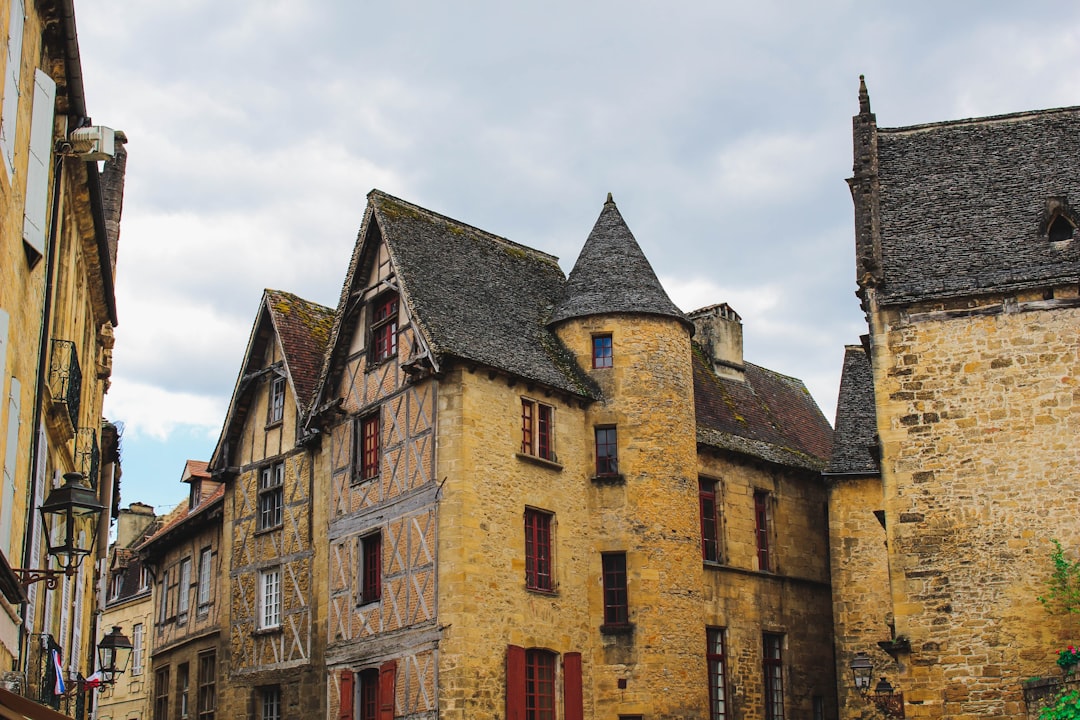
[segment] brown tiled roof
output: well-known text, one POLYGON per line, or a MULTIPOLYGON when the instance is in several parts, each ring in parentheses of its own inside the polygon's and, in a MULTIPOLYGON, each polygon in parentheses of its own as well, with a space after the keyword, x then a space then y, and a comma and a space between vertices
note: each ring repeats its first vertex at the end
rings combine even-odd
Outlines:
POLYGON ((158 544, 165 538, 171 536, 179 529, 183 528, 185 524, 201 518, 223 504, 225 485, 221 483, 212 494, 193 509, 189 507, 189 501, 183 501, 172 511, 164 517, 161 527, 134 548, 144 555, 167 551, 167 548, 157 548, 158 544))
POLYGON ((749 455, 778 464, 816 470, 824 468, 830 454, 832 429, 801 380, 771 371, 751 363, 745 363, 745 382, 719 377, 712 371, 699 348, 694 348, 694 387, 698 442, 706 445, 749 455))
POLYGON ((334 310, 283 291, 267 289, 265 293, 267 306, 283 350, 288 373, 291 379, 298 407, 305 409, 309 406, 322 368, 322 364, 334 319, 334 310))
POLYGON ((182 480, 186 481, 191 478, 209 479, 211 476, 207 469, 209 464, 205 461, 193 460, 187 460, 184 471, 182 476, 182 480))

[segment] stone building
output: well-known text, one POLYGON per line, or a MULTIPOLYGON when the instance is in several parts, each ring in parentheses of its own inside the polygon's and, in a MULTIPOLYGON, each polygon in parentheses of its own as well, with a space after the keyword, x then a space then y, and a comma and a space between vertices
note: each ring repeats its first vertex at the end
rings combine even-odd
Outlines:
MULTIPOLYGON (((0 0, 0 35, 2 41, 0 95, 0 462, 3 466, 0 507, 0 666, 4 669, 0 703, 19 704, 7 691, 58 707, 62 702, 44 678, 51 672, 47 649, 56 649, 62 658, 60 671, 70 683, 93 672, 95 566, 92 559, 50 591, 42 581, 24 587, 12 569, 32 570, 56 568, 46 556, 37 509, 66 473, 81 472, 105 505, 111 507, 118 459, 115 428, 102 422, 102 405, 112 367, 113 328, 118 324, 113 285, 125 170, 124 134, 91 123, 84 92, 72 0, 0 0)), ((81 712, 84 696, 65 701, 65 712, 81 712)))
POLYGON ((609 198, 568 279, 551 256, 373 190, 337 309, 319 389, 304 421, 308 433, 322 438, 314 482, 329 543, 325 624, 326 710, 330 718, 731 718, 829 717, 835 714, 825 490, 821 479, 832 431, 800 382, 743 361, 740 317, 725 305, 685 315, 671 303, 617 209, 609 198))
POLYGON ((849 181, 854 199, 858 293, 869 325, 865 345, 848 347, 837 419, 836 451, 829 468, 832 563, 841 718, 863 717, 872 709, 855 694, 847 667, 856 653, 865 653, 901 695, 908 718, 1026 718, 1022 682, 1034 676, 1057 675, 1057 650, 1076 640, 1075 622, 1046 611, 1037 599, 1050 580, 1052 540, 1059 540, 1075 560, 1080 531, 1075 510, 1080 497, 1076 442, 1080 421, 1077 385, 1080 374, 1077 213, 1071 204, 1080 196, 1080 181, 1074 169, 1080 125, 1080 107, 896 128, 878 128, 864 83, 854 127, 854 177, 849 181))
POLYGON ((218 689, 222 676, 219 660, 222 606, 228 604, 222 580, 222 525, 225 487, 212 479, 205 462, 188 460, 181 480, 189 485, 189 498, 163 519, 161 528, 136 547, 154 582, 153 628, 149 642, 151 648, 149 665, 152 717, 156 720, 181 720, 188 717, 214 718, 218 704, 218 689))
POLYGON ((133 503, 118 513, 116 539, 109 552, 104 598, 99 603, 98 642, 114 627, 120 627, 122 632, 132 643, 133 648, 127 671, 117 677, 113 684, 100 686, 96 708, 96 720, 147 720, 151 717, 150 692, 152 686, 149 662, 154 634, 153 574, 135 549, 160 529, 161 525, 152 507, 141 503, 133 503))
POLYGON ((224 526, 220 585, 229 601, 221 608, 222 639, 221 650, 223 684, 218 706, 221 718, 323 716, 324 711, 325 591, 327 552, 325 539, 326 495, 315 478, 320 438, 303 425, 303 410, 310 405, 333 318, 333 311, 284 292, 266 290, 261 301, 224 426, 210 463, 215 478, 224 481, 224 526))

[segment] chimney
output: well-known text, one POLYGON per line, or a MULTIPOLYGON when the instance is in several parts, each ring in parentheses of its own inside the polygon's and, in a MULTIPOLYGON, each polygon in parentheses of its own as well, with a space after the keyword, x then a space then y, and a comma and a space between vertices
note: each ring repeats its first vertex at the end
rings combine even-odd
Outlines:
POLYGON ((144 531, 156 518, 153 507, 139 502, 133 502, 128 508, 120 510, 117 527, 117 533, 116 546, 124 548, 128 547, 141 536, 144 531))
POLYGON ((126 171, 126 136, 123 131, 115 131, 115 155, 105 163, 101 175, 102 197, 112 276, 115 277, 118 244, 126 171))
POLYGON ((741 318, 728 304, 722 303, 697 310, 687 315, 695 327, 695 338, 705 351, 717 376, 739 381, 745 381, 743 350, 743 342, 741 318))

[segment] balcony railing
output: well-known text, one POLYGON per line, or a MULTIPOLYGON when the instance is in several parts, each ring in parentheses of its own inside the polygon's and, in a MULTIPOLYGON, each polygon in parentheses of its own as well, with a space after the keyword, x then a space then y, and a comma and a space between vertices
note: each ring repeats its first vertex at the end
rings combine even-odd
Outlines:
POLYGON ((93 489, 98 489, 98 473, 100 462, 100 453, 97 438, 97 434, 95 428, 79 428, 76 433, 75 444, 75 465, 78 472, 82 473, 93 489))
POLYGON ((80 407, 82 374, 74 341, 53 339, 52 343, 51 364, 49 380, 49 386, 53 399, 66 404, 69 417, 73 428, 78 426, 78 420, 80 407))

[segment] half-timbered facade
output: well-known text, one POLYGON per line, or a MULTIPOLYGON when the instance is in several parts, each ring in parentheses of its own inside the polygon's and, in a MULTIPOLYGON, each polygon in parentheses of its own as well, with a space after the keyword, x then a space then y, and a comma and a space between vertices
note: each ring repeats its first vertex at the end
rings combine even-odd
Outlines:
POLYGON ((263 295, 222 434, 210 464, 215 477, 224 481, 223 585, 229 599, 223 612, 222 664, 230 681, 220 697, 220 710, 224 717, 281 718, 323 712, 324 594, 317 590, 325 581, 326 543, 316 543, 316 528, 325 528, 326 495, 314 493, 321 438, 305 429, 302 420, 318 376, 333 315, 331 310, 284 292, 266 290, 263 295))

